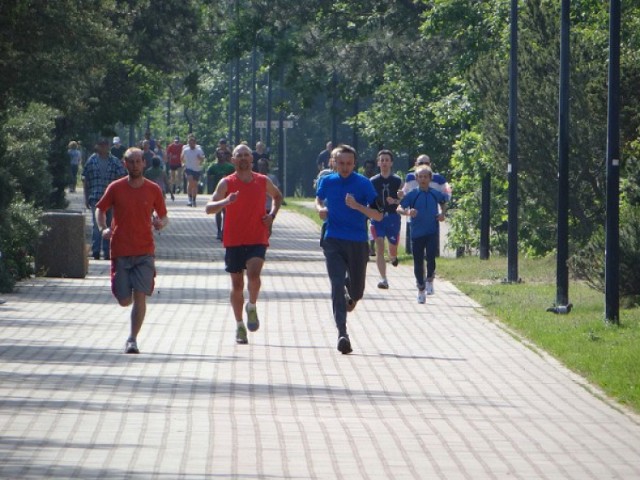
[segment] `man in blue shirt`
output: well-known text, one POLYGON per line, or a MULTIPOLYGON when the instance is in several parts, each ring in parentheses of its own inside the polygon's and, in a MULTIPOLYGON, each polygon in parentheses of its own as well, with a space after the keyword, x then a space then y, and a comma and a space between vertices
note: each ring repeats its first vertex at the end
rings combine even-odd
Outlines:
POLYGON ((428 296, 434 294, 433 284, 435 273, 438 244, 439 222, 444 221, 447 197, 440 191, 430 187, 433 174, 431 168, 425 165, 416 168, 415 175, 419 187, 411 191, 401 200, 400 205, 397 209, 398 213, 408 215, 411 219, 411 237, 414 266, 414 273, 418 290, 417 301, 422 304, 426 301, 425 292, 428 296), (426 256, 427 272, 425 279, 424 264, 426 256))
POLYGON ((355 149, 347 145, 341 145, 334 150, 336 163, 336 173, 327 175, 320 180, 317 190, 316 205, 320 218, 326 221, 326 228, 322 244, 331 285, 332 304, 335 323, 338 330, 338 350, 343 354, 351 353, 352 349, 346 326, 347 312, 351 312, 364 293, 368 255, 367 219, 382 220, 383 214, 375 205, 378 193, 366 177, 355 172, 357 156, 355 149))
MULTIPOLYGON (((103 195, 108 185, 112 182, 128 174, 124 166, 122 160, 111 155, 109 148, 109 143, 107 139, 100 139, 96 146, 96 152, 87 161, 84 166, 82 174, 86 207, 91 209, 92 213, 93 228, 92 235, 92 257, 97 260, 100 259, 100 254, 101 248, 105 259, 110 259, 110 241, 102 237, 97 224, 96 211, 96 204, 103 195)), ((107 212, 107 225, 110 226, 112 218, 112 213, 109 209, 107 212)))

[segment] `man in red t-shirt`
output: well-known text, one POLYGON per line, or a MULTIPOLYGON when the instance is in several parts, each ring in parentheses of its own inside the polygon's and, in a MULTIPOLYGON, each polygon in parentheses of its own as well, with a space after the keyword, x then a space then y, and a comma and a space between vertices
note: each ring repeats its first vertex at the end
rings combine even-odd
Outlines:
POLYGON ((174 138, 173 143, 169 144, 166 149, 167 162, 170 170, 170 191, 172 194, 176 194, 176 185, 180 185, 182 182, 182 165, 181 156, 184 145, 180 141, 179 135, 174 138))
POLYGON ((142 150, 130 147, 125 153, 124 158, 128 176, 112 182, 96 205, 97 225, 104 239, 111 239, 111 284, 113 294, 121 306, 128 306, 133 304, 131 312, 131 330, 125 346, 125 353, 138 354, 137 336, 142 326, 146 311, 146 296, 153 294, 155 273, 155 247, 152 229, 160 230, 168 224, 167 211, 162 191, 156 183, 147 179, 143 175, 145 163, 142 150), (106 211, 113 209, 113 219, 111 225, 106 225, 106 211))
POLYGON ((225 208, 225 220, 223 234, 223 244, 226 248, 225 259, 225 270, 230 273, 232 284, 230 298, 236 322, 236 343, 247 344, 247 328, 254 333, 259 327, 256 305, 261 283, 260 276, 269 242, 270 229, 282 202, 282 195, 279 190, 267 176, 252 171, 253 163, 252 151, 247 145, 241 144, 234 149, 232 159, 235 169, 234 173, 225 177, 219 182, 211 200, 207 204, 205 210, 207 214, 214 214, 225 208), (247 270, 247 285, 250 299, 244 308, 247 314, 247 327, 243 324, 244 282, 244 270, 247 270), (267 194, 273 199, 271 210, 265 214, 265 202, 267 194))

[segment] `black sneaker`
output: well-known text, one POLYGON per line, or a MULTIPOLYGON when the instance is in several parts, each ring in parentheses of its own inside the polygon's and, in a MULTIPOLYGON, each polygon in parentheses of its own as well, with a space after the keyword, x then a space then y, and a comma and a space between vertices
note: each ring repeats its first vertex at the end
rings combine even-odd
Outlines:
POLYGON ((125 354, 140 354, 137 344, 138 343, 134 340, 128 340, 126 343, 124 351, 125 354))
POLYGON ((350 341, 348 336, 343 336, 339 338, 337 346, 338 351, 339 351, 343 354, 348 354, 352 352, 352 349, 350 341))
POLYGON ((391 261, 392 266, 397 267, 399 263, 398 258, 396 257, 394 257, 391 261))

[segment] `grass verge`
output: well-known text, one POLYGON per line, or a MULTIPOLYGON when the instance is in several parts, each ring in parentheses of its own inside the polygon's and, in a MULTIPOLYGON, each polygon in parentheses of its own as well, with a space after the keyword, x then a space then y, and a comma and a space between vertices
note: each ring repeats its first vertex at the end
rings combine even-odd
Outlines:
MULTIPOLYGON (((555 258, 533 259, 518 258, 518 270, 523 282, 516 284, 501 283, 507 272, 507 258, 497 257, 481 261, 476 257, 438 258, 438 276, 452 282, 463 292, 482 305, 487 312, 509 328, 551 355, 622 404, 640 413, 640 308, 620 309, 620 326, 608 324, 604 320, 604 295, 577 281, 571 281, 569 287, 569 298, 574 307, 569 315, 558 315, 545 311, 554 304, 556 295, 555 258)), ((287 198, 287 207, 312 219, 320 225, 321 221, 306 199, 287 198)), ((400 262, 410 262, 410 255, 400 254, 400 262)))

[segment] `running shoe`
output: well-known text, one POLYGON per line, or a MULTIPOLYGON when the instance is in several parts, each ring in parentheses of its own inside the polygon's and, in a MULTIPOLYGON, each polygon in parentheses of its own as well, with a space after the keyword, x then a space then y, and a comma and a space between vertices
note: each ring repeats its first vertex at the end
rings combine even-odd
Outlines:
POLYGON ((239 344, 248 344, 247 333, 246 326, 245 328, 244 324, 240 324, 237 326, 236 335, 236 343, 239 344))
POLYGON ((125 354, 140 354, 137 344, 138 343, 134 340, 128 340, 126 343, 124 351, 125 354))
POLYGON ((348 354, 352 352, 353 351, 351 345, 350 341, 348 336, 343 336, 339 338, 337 346, 338 351, 339 351, 343 354, 348 354))
POLYGON ((426 281, 425 286, 427 296, 428 295, 434 295, 435 292, 434 289, 433 281, 426 281))
POLYGON ((424 290, 420 290, 419 292, 418 290, 417 301, 420 304, 424 304, 426 301, 426 297, 425 292, 424 290))
POLYGON ((388 289, 389 287, 387 279, 382 279, 377 285, 379 289, 388 289))
POLYGON ((250 332, 256 332, 259 328, 260 324, 257 313, 257 307, 250 308, 249 303, 245 304, 245 309, 247 316, 247 327, 250 332))
POLYGON ((396 257, 394 257, 391 261, 392 266, 397 267, 399 263, 398 258, 396 257))

